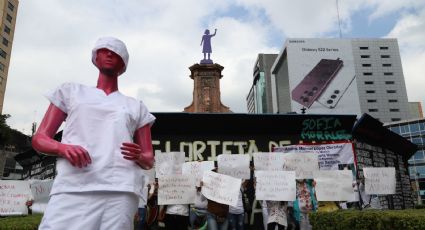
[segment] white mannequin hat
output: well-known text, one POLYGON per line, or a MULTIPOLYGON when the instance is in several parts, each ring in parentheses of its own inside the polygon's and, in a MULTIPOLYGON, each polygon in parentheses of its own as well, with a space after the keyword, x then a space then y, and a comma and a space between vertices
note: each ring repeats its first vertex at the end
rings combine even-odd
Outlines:
POLYGON ((96 61, 97 51, 100 49, 105 48, 112 51, 118 55, 120 56, 124 63, 124 68, 121 74, 125 72, 128 64, 129 59, 129 55, 125 43, 120 40, 116 38, 112 37, 102 37, 97 40, 95 45, 92 51, 92 62, 96 67, 96 61))

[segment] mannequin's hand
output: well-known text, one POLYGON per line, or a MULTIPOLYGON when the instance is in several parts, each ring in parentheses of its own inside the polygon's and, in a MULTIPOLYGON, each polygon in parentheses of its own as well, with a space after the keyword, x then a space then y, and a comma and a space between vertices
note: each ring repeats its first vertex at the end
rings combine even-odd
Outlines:
POLYGON ((123 158, 129 160, 134 161, 138 162, 137 161, 141 160, 142 156, 142 151, 140 145, 139 145, 135 143, 123 143, 121 147, 123 158))
POLYGON ((83 147, 76 145, 61 144, 59 147, 58 155, 68 160, 74 167, 78 167, 80 168, 85 167, 89 164, 91 164, 91 159, 88 152, 83 147))

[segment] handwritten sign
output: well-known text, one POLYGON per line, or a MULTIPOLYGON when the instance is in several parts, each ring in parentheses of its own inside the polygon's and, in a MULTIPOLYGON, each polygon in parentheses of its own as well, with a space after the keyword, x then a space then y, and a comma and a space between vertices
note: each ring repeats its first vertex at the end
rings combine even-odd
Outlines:
POLYGON ((204 172, 202 181, 203 181, 202 193, 206 198, 214 201, 219 203, 226 204, 232 206, 236 206, 238 201, 241 184, 242 183, 241 179, 233 178, 233 177, 209 171, 210 172, 204 172))
POLYGON ((258 153, 254 153, 254 160, 255 170, 272 171, 282 171, 284 162, 283 155, 279 153, 273 152, 256 152, 258 153))
POLYGON ((219 173, 223 174, 237 178, 244 179, 250 179, 250 170, 249 166, 250 158, 248 154, 220 154, 217 159, 218 171, 219 173))
POLYGON ((395 168, 393 167, 378 167, 374 168, 363 168, 363 171, 365 179, 365 194, 380 194, 382 195, 387 194, 395 194, 396 189, 396 185, 395 168))
POLYGON ((53 185, 53 181, 52 179, 49 179, 45 180, 30 180, 30 187, 33 199, 32 211, 35 213, 44 213, 45 210, 47 206, 47 204, 50 198, 49 196, 51 189, 53 185))
POLYGON ((284 158, 284 170, 287 171, 295 171, 296 173, 296 179, 309 179, 313 178, 313 171, 319 170, 318 158, 317 154, 313 153, 308 153, 300 152, 298 153, 287 153, 283 154, 284 158))
POLYGON ((174 175, 176 174, 181 175, 182 173, 182 166, 185 161, 185 153, 183 152, 165 152, 163 153, 156 153, 155 156, 155 169, 156 177, 159 178, 166 175, 174 175))
POLYGON ((31 193, 28 181, 4 180, 0 180, 0 216, 19 215, 28 215, 28 210, 26 204, 25 206, 26 201, 30 200, 31 193))
POLYGON ((158 185, 159 183, 158 192, 158 205, 182 204, 187 204, 194 203, 196 191, 195 186, 195 182, 194 178, 187 175, 169 175, 158 178, 158 185))
POLYGON ((316 196, 318 201, 345 201, 354 199, 354 190, 352 186, 353 176, 351 170, 327 170, 323 171, 314 171, 314 179, 316 183, 315 190, 316 188, 316 196))
POLYGON ((205 161, 199 162, 196 161, 192 162, 185 162, 182 167, 183 174, 186 175, 191 175, 195 178, 196 186, 199 187, 200 187, 200 183, 202 179, 203 173, 203 172, 207 171, 211 171, 214 167, 214 161, 205 161))
POLYGON ((259 171, 255 170, 256 184, 256 199, 259 200, 282 201, 294 201, 296 198, 296 190, 295 171, 259 171))
POLYGON ((155 167, 148 170, 145 170, 143 171, 145 176, 147 177, 147 180, 145 180, 145 183, 153 183, 155 180, 155 167))

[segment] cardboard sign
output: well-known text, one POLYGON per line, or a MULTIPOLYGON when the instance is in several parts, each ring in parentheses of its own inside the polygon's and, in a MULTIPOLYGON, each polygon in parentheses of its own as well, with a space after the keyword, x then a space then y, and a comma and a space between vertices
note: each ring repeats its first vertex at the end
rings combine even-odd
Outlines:
POLYGON ((365 194, 379 194, 383 195, 390 194, 395 194, 396 190, 396 186, 395 167, 379 167, 375 168, 363 168, 363 171, 365 179, 365 194))
POLYGON ((351 170, 327 170, 323 171, 314 171, 314 179, 316 183, 315 189, 316 191, 316 196, 318 201, 346 201, 354 199, 354 189, 352 186, 353 176, 351 170))
POLYGON ((195 199, 196 192, 195 185, 195 179, 187 175, 168 175, 166 176, 161 176, 158 180, 159 187, 158 188, 158 204, 160 205, 183 204, 187 204, 194 203, 195 199))
POLYGON ((237 179, 226 175, 220 174, 210 171, 208 172, 204 172, 202 182, 203 180, 202 193, 206 198, 214 201, 219 203, 226 204, 232 206, 237 206, 241 184, 242 183, 241 179, 237 179))
POLYGON ((274 152, 256 152, 258 153, 254 153, 254 160, 255 170, 270 171, 282 171, 284 163, 283 154, 278 153, 274 152))
POLYGON ((318 155, 314 153, 308 153, 300 152, 298 153, 287 153, 283 154, 284 156, 284 170, 287 171, 295 171, 296 173, 296 179, 312 179, 313 177, 313 171, 319 170, 318 157, 318 155))
POLYGON ((295 171, 255 171, 256 183, 256 192, 255 192, 257 200, 282 201, 294 201, 296 198, 296 190, 295 171))
POLYGON ((45 180, 30 180, 30 186, 33 199, 33 203, 32 208, 33 213, 44 213, 45 210, 47 206, 48 202, 50 198, 50 192, 53 185, 53 181, 52 179, 49 179, 45 180))
POLYGON ((6 180, 0 180, 0 216, 21 215, 28 215, 28 209, 25 203, 31 199, 31 193, 29 183, 28 181, 6 180))
POLYGON ((185 153, 183 152, 165 152, 163 153, 156 153, 155 156, 155 169, 156 177, 159 178, 166 175, 181 175, 182 173, 182 166, 185 161, 185 153))
POLYGON ((249 169, 250 158, 248 154, 222 154, 217 157, 218 173, 223 174, 237 178, 244 179, 250 179, 250 167, 249 169))
POLYGON ((214 167, 214 161, 204 161, 200 162, 194 161, 192 162, 186 162, 183 164, 182 169, 183 175, 190 175, 194 177, 195 178, 196 186, 199 187, 200 187, 200 183, 202 179, 203 173, 203 172, 207 171, 211 171, 214 167))

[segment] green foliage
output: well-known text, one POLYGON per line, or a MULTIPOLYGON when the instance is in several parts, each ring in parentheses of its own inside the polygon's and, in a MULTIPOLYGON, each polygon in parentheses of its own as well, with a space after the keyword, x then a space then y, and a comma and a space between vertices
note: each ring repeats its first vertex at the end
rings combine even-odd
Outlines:
POLYGON ((8 217, 0 218, 0 230, 34 230, 38 229, 38 227, 41 221, 42 215, 38 214, 34 215, 30 215, 22 217, 17 216, 13 217, 8 217))
POLYGON ((408 209, 406 210, 365 210, 361 211, 357 210, 341 210, 333 212, 319 212, 310 214, 310 221, 314 230, 340 230, 345 229, 368 230, 396 230, 400 229, 407 230, 425 229, 425 211, 418 209, 408 209))

